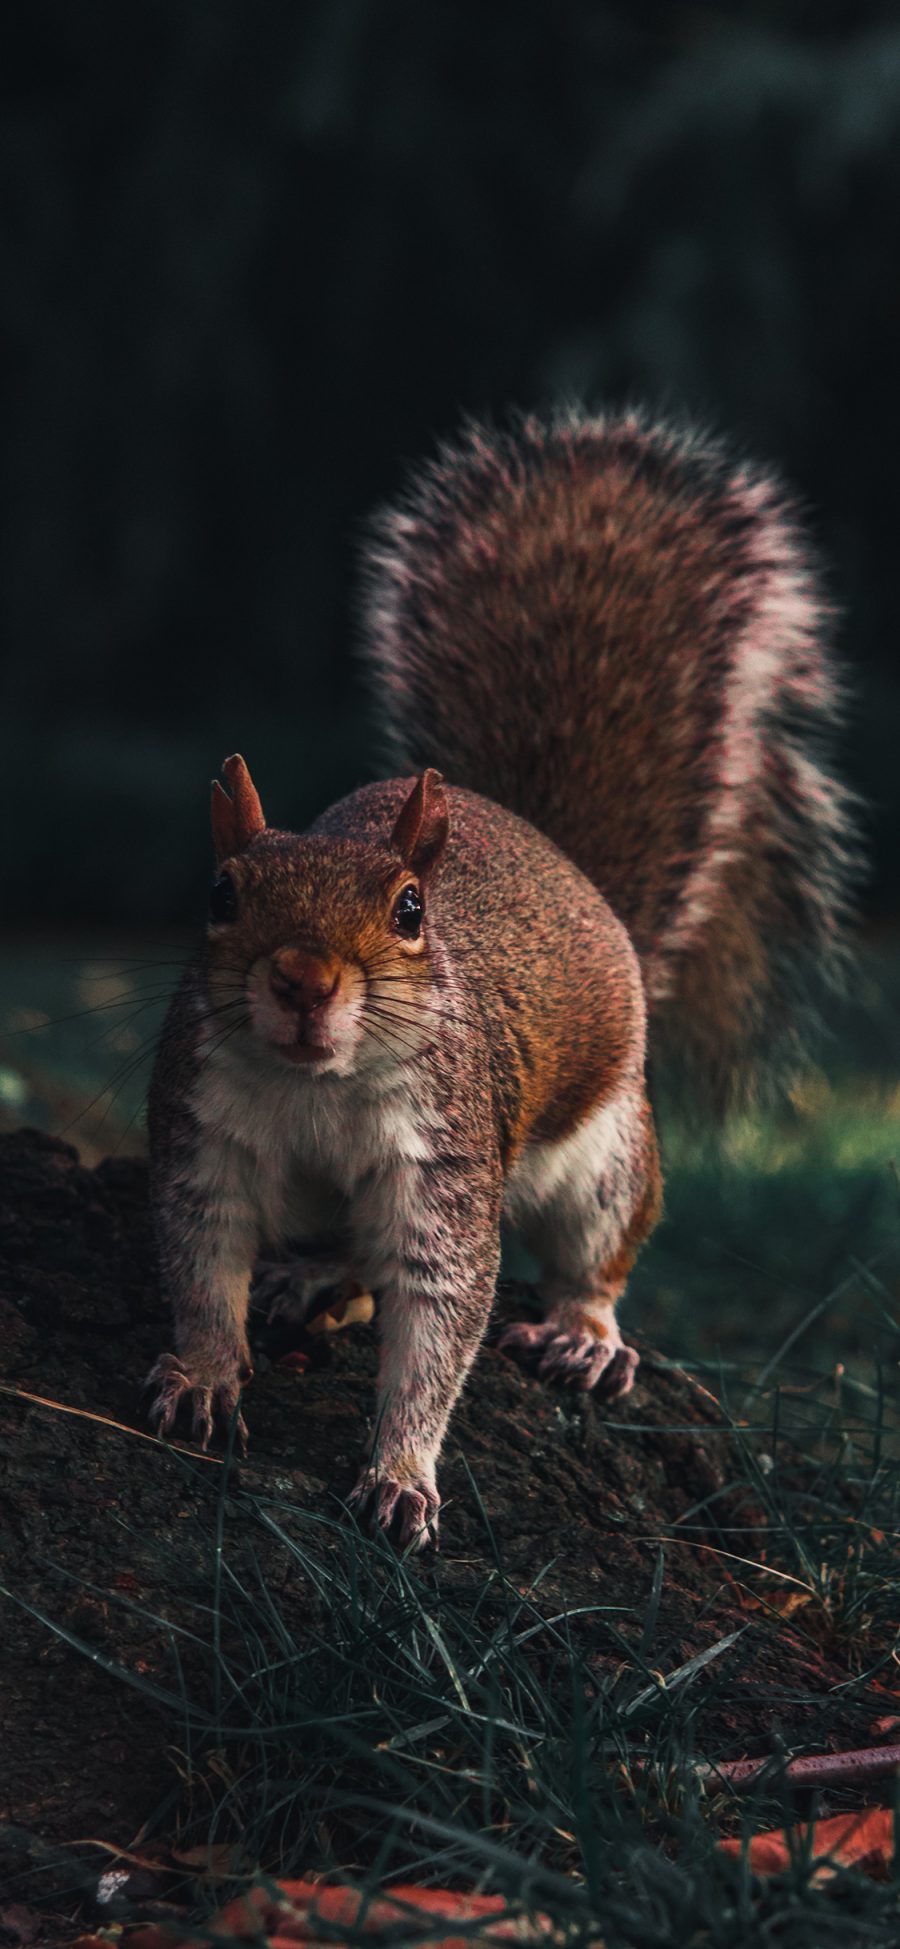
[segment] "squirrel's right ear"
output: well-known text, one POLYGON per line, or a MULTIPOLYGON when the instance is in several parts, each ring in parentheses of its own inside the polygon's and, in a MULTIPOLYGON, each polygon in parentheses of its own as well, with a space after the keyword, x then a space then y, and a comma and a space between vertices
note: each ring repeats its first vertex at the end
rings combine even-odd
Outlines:
POLYGON ((421 875, 435 864, 445 846, 449 830, 449 811, 441 773, 429 767, 419 778, 399 814, 392 837, 392 845, 407 866, 421 875))
POLYGON ((244 760, 240 755, 232 755, 224 761, 223 770, 231 792, 230 797, 217 779, 212 782, 211 817, 213 841, 217 863, 238 853, 265 827, 265 819, 260 800, 244 760))

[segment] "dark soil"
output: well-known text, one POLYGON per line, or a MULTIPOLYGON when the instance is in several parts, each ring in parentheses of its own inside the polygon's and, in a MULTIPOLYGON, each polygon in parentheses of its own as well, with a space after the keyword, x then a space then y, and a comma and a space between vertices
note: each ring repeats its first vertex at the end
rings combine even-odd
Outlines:
MULTIPOLYGON (((216 1462, 198 1465, 142 1436, 141 1381, 171 1332, 153 1274, 145 1165, 137 1160, 109 1160, 86 1170, 68 1145, 28 1131, 0 1137, 0 1314, 5 1392, 0 1393, 0 1546, 5 1597, 0 1652, 0 1818, 19 1831, 4 1842, 11 1877, 24 1866, 35 1836, 60 1844, 87 1837, 127 1845, 168 1792, 176 1818, 178 1779, 174 1726, 162 1714, 20 1607, 22 1600, 116 1664, 151 1676, 163 1655, 144 1619, 109 1597, 177 1619, 188 1618, 193 1578, 208 1571, 209 1526, 200 1521, 221 1480, 216 1462), (125 1430, 60 1410, 63 1404, 128 1425, 125 1430), (24 1400, 22 1390, 46 1397, 44 1406, 24 1400)), ((699 1687, 697 1746, 733 1756, 767 1750, 772 1731, 815 1745, 817 1703, 849 1677, 847 1652, 788 1622, 774 1630, 745 1611, 719 1555, 677 1535, 678 1520, 734 1479, 735 1450, 711 1394, 646 1351, 633 1397, 612 1407, 549 1391, 489 1345, 479 1360, 453 1429, 443 1469, 442 1579, 468 1582, 493 1559, 462 1457, 474 1473, 508 1576, 524 1588, 550 1563, 539 1590, 549 1610, 603 1602, 633 1607, 621 1627, 638 1639, 661 1537, 670 1538, 659 1626, 670 1666, 745 1626, 738 1658, 727 1653, 716 1668, 725 1683, 699 1687)), ((252 1449, 238 1480, 332 1515, 351 1484, 372 1395, 375 1347, 371 1328, 331 1335, 325 1364, 301 1376, 263 1358, 246 1403, 252 1449)), ((856 1690, 828 1710, 829 1740, 862 1745, 880 1702, 856 1690)), ((301 1625, 311 1593, 272 1559, 281 1602, 301 1625)))

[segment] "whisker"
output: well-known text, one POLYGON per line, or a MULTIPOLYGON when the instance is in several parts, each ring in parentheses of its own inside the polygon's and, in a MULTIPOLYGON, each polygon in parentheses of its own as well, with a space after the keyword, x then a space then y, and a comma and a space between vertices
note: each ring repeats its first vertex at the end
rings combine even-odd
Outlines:
MULTIPOLYGON (((128 1057, 111 1078, 79 1111, 76 1116, 56 1134, 63 1139, 67 1135, 109 1096, 107 1107, 91 1132, 94 1136, 102 1129, 114 1105, 129 1082, 135 1078, 154 1052, 159 1042, 159 1030, 154 1030, 128 1057)), ((240 1004, 236 1000, 208 1008, 203 1011, 202 1020, 220 1020, 240 1004)), ((227 1034, 242 1026, 242 1019, 227 1024, 226 1033, 220 1040, 227 1040, 227 1034)), ((125 1129, 130 1128, 138 1113, 136 1110, 125 1129)), ((245 1012, 243 1020, 249 1022, 249 1016, 245 1012)))
POLYGON ((390 1009, 379 1003, 370 1001, 365 1006, 364 1012, 368 1012, 387 1025, 396 1024, 399 1028, 412 1029, 423 1025, 423 1012, 408 1014, 390 1009))
MULTIPOLYGON (((402 1062, 404 1058, 398 1051, 396 1044, 390 1040, 370 1023, 366 1027, 365 1033, 389 1054, 402 1062)), ((415 1049, 412 1054, 419 1053, 415 1049)))
MULTIPOLYGON (((116 1009, 131 1007, 133 1012, 137 1012, 134 1006, 134 996, 117 1002, 100 1003, 57 1018, 49 1018, 44 1021, 5 1028, 2 1032, 10 1036, 21 1036, 38 1033, 116 1009)), ((149 997, 138 1006, 142 1008, 167 998, 167 993, 149 997)))
MULTIPOLYGON (((81 978, 86 981, 103 982, 113 979, 119 973, 130 979, 136 974, 160 970, 188 971, 196 961, 196 953, 188 953, 182 958, 170 960, 129 960, 116 957, 82 956, 70 964, 81 968, 81 978)), ((217 958, 216 965, 217 970, 241 975, 246 972, 246 968, 217 958)))
POLYGON ((202 1069, 207 1065, 211 1058, 219 1052, 235 1034, 248 1027, 250 1022, 249 1014, 232 1023, 199 1053, 198 1067, 202 1069))
POLYGON ((449 1015, 454 1013, 462 1019, 461 1011, 448 1004, 447 1000, 438 995, 426 994, 420 997, 400 994, 383 994, 381 981, 376 980, 371 983, 369 993, 386 1005, 416 1011, 426 1010, 430 1008, 449 1015))
MULTIPOLYGON (((384 1022, 379 1022, 379 1034, 390 1037, 394 1049, 403 1048, 411 1055, 421 1054, 424 1048, 421 1042, 409 1039, 384 1022)), ((362 1019, 374 1033, 371 1017, 367 1017, 364 1011, 362 1019)))
POLYGON ((98 953, 86 945, 78 954, 58 956, 59 964, 66 967, 106 963, 118 965, 182 965, 192 954, 192 941, 186 938, 178 942, 161 941, 148 944, 152 950, 158 948, 165 951, 165 960, 151 959, 148 953, 138 955, 118 954, 114 955, 98 953), (178 963, 169 960, 169 952, 178 956, 178 963))
POLYGON ((376 1005, 385 1010, 389 1009, 395 1013, 395 1019, 402 1019, 412 1022, 417 1020, 423 1015, 429 1015, 449 1022, 470 1023, 472 1016, 449 1008, 437 1001, 426 999, 414 1002, 400 997, 382 997, 374 989, 367 998, 366 1005, 371 1007, 376 1005))
POLYGON ((419 981, 424 985, 433 986, 440 992, 448 992, 448 986, 432 974, 427 974, 424 981, 408 968, 398 968, 394 956, 381 961, 377 956, 371 958, 367 965, 367 972, 372 979, 382 981, 386 984, 403 984, 409 986, 419 981))
POLYGON ((62 966, 79 968, 83 979, 104 980, 114 977, 118 973, 129 974, 149 970, 185 968, 189 963, 190 958, 187 954, 178 958, 103 956, 88 951, 79 956, 61 960, 62 966))
POLYGON ((93 1130, 94 1135, 102 1128, 114 1104, 125 1087, 131 1081, 147 1058, 156 1041, 155 1036, 146 1041, 117 1071, 113 1077, 78 1113, 69 1123, 55 1134, 63 1139, 98 1106, 109 1095, 110 1100, 105 1111, 93 1130))
POLYGON ((148 992, 142 992, 95 1004, 59 1017, 2 1029, 0 1033, 11 1037, 37 1034, 82 1020, 87 1020, 97 1015, 126 1010, 131 1011, 123 1021, 115 1023, 92 1043, 86 1046, 93 1047, 108 1034, 124 1029, 133 1018, 150 1007, 172 1000, 176 991, 173 987, 148 992))
MULTIPOLYGON (((115 1035, 124 1035, 138 1016, 157 1003, 160 998, 154 997, 136 1006, 123 1022, 115 1022, 103 1029, 99 1035, 93 1038, 84 1045, 87 1049, 92 1050, 98 1047, 109 1038, 115 1035)), ((153 1033, 153 1040, 157 1039, 161 1031, 157 1028, 153 1033)))

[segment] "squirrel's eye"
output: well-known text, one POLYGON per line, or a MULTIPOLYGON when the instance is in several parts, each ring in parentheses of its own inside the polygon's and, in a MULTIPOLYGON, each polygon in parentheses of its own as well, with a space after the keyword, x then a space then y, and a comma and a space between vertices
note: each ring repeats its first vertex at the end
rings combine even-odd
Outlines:
POLYGON ((217 877, 211 888, 209 908, 211 920, 216 923, 225 923, 234 919, 237 911, 237 895, 234 882, 229 873, 225 872, 217 877))
POLYGON ((395 904, 393 918, 396 929, 404 938, 412 940, 417 938, 421 930, 423 911, 422 901, 417 888, 411 884, 403 890, 395 904))

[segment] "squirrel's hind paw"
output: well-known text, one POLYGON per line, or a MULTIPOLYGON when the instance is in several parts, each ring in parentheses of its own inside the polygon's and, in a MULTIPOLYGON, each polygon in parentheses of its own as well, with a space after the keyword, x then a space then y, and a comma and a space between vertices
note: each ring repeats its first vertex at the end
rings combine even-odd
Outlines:
POLYGON ((402 1481, 368 1466, 362 1473, 347 1499, 348 1507, 362 1527, 387 1532, 398 1550, 421 1549, 429 1544, 437 1551, 438 1543, 440 1497, 434 1484, 421 1476, 412 1481, 402 1481))
MULTIPOLYGON (((174 1354, 164 1354, 158 1359, 144 1383, 146 1389, 156 1388, 156 1392, 148 1410, 148 1418, 158 1437, 164 1440, 171 1436, 179 1419, 189 1415, 191 1439, 206 1451, 217 1426, 227 1433, 239 1401, 241 1387, 237 1381, 226 1380, 215 1383, 196 1382, 174 1354)), ((242 1413, 237 1413, 235 1444, 241 1456, 246 1456, 248 1445, 248 1430, 242 1413)))
POLYGON ((613 1316, 610 1330, 601 1338, 593 1325, 576 1326, 551 1317, 541 1322, 515 1322, 507 1327, 497 1343, 500 1350, 517 1356, 544 1380, 555 1381, 582 1391, 595 1391, 610 1398, 622 1397, 631 1391, 639 1362, 638 1352, 623 1343, 613 1316))
POLYGON ((251 1302, 255 1310, 265 1314, 269 1325, 277 1324, 303 1328, 311 1318, 325 1309, 330 1297, 343 1298, 353 1284, 346 1263, 316 1255, 299 1255, 287 1260, 261 1258, 256 1264, 251 1287, 251 1302))

